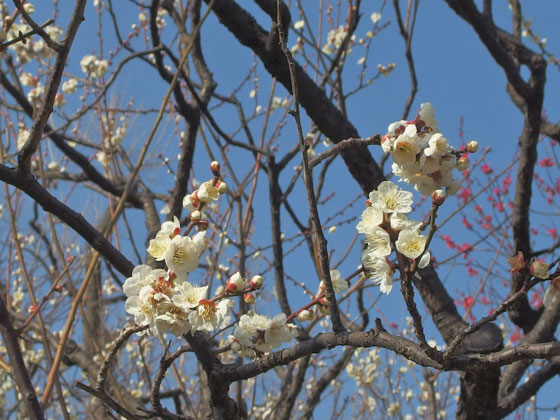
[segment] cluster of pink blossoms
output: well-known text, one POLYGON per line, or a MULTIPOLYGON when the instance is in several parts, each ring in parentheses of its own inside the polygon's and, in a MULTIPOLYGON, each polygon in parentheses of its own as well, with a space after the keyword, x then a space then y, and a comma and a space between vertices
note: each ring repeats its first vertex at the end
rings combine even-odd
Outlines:
POLYGON ((479 146, 475 140, 468 143, 465 151, 461 152, 455 151, 446 138, 440 133, 434 115, 434 109, 430 103, 423 103, 415 119, 411 121, 400 120, 389 125, 387 134, 382 138, 381 145, 385 152, 391 154, 393 159, 392 172, 399 177, 401 181, 413 184, 415 189, 424 195, 430 196, 435 190, 445 188, 447 195, 454 195, 460 187, 459 181, 453 177, 452 171, 455 167, 460 171, 467 169, 469 164, 467 156, 461 156, 462 152, 475 153, 479 146))

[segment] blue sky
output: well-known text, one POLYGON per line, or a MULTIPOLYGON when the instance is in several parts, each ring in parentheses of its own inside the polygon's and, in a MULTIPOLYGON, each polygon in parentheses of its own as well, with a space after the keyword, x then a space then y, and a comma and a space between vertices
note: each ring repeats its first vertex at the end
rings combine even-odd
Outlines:
MULTIPOLYGON (((522 116, 507 96, 505 77, 472 29, 465 23, 442 1, 427 0, 420 4, 412 47, 420 86, 409 119, 422 102, 430 102, 434 105, 439 126, 452 145, 458 147, 461 143, 459 136, 461 121, 465 140, 477 139, 481 150, 491 147, 486 159, 496 174, 508 165, 515 156, 517 140, 522 126, 522 116)), ((350 119, 363 137, 385 132, 388 124, 399 119, 410 88, 410 81, 404 57, 404 42, 398 32, 392 8, 379 1, 363 2, 363 16, 356 35, 360 39, 373 25, 368 15, 381 10, 382 18, 378 25, 389 24, 374 38, 368 62, 368 70, 373 76, 377 64, 396 63, 396 68, 388 78, 381 77, 370 87, 352 97, 347 103, 350 119)), ((254 60, 252 53, 240 45, 211 15, 202 33, 205 57, 218 85, 217 93, 228 95, 247 75, 254 60)), ((128 64, 108 95, 117 103, 124 103, 129 96, 134 96, 136 104, 147 107, 157 107, 167 88, 152 70, 143 64, 128 64)), ((558 3, 552 0, 524 4, 524 17, 531 18, 534 32, 547 39, 547 50, 557 55, 560 50, 560 33, 557 28, 558 3)), ((360 192, 339 158, 327 180, 326 195, 331 191, 335 195, 321 210, 322 217, 326 218, 337 210, 340 204, 353 200, 360 192)), ((90 2, 87 6, 86 19, 79 31, 68 66, 69 73, 80 75, 79 61, 83 55, 100 52, 101 47, 95 36, 98 24, 95 9, 90 2)), ((476 290, 484 272, 474 278, 468 277, 462 267, 448 265, 440 273, 450 273, 447 283, 451 294, 457 299, 476 290)), ((559 121, 560 105, 555 94, 560 88, 559 68, 548 66, 545 111, 551 121, 559 121)), ((396 287, 392 293, 379 299, 379 307, 386 318, 403 325, 406 312, 396 287)), ((354 224, 343 224, 329 237, 329 248, 334 249, 334 260, 338 261, 355 234, 354 224)), ((287 271, 292 277, 309 279, 311 289, 315 288, 318 281, 307 259, 302 266, 300 253, 294 253, 287 258, 287 271)), ((465 231, 460 214, 449 222, 440 234, 447 234, 459 243, 477 240, 477 233, 465 231)), ((153 116, 137 118, 129 131, 128 144, 142 144, 146 131, 153 123, 153 116)), ((344 74, 346 87, 355 84, 360 67, 357 62, 363 53, 363 47, 355 46, 348 60, 344 74)), ((256 195, 262 204, 256 207, 257 231, 268 226, 266 186, 262 182, 256 195)), ((265 107, 271 82, 262 66, 258 63, 256 73, 259 77, 259 104, 265 107)), ((136 20, 138 11, 135 5, 123 1, 118 18, 126 29, 136 20)), ((507 2, 495 2, 494 15, 496 22, 508 31, 511 27, 507 2)), ((172 153, 174 141, 173 124, 168 123, 162 130, 156 145, 172 153)), ((296 139, 293 123, 289 120, 278 141, 281 152, 290 148, 296 139)), ((236 116, 234 108, 223 107, 215 111, 218 120, 224 127, 233 129, 236 116)), ((207 171, 208 158, 199 146, 194 171, 202 180, 209 175, 207 171)), ((249 81, 238 94, 247 113, 251 113, 255 104, 248 94, 255 86, 249 81)), ((172 180, 155 173, 149 180, 160 193, 172 188, 172 180)), ((343 274, 353 271, 359 262, 359 244, 340 268, 343 274)), ((478 248, 474 257, 484 266, 493 255, 487 250, 496 244, 496 240, 478 248)), ((446 248, 444 241, 438 236, 433 243, 434 254, 440 260, 454 253, 446 248)), ((268 28, 270 19, 249 2, 239 1, 255 15, 264 28, 268 28)), ((558 225, 554 218, 536 215, 533 225, 539 229, 558 225)), ((86 208, 83 196, 72 196, 69 204, 83 209, 92 221, 97 215, 86 208)), ((296 188, 297 212, 305 219, 306 211, 302 188, 296 188)), ((339 221, 360 215, 364 201, 360 199, 339 221)), ((545 407, 557 403, 556 395, 546 390, 539 395, 545 407)), ((550 245, 551 240, 545 234, 535 238, 535 248, 550 245)), ((442 218, 456 208, 456 199, 450 199, 441 211, 442 218)), ((115 43, 110 36, 103 41, 104 58, 115 43)), ((546 201, 536 194, 535 209, 548 209, 546 201)), ((539 149, 542 158, 551 152, 546 140, 539 149)), ((441 338, 430 325, 427 333, 441 344, 441 338)), ((233 152, 239 165, 243 168, 244 152, 233 152)), ((279 85, 274 96, 285 97, 288 93, 279 85)), ((267 235, 257 233, 255 239, 266 244, 267 235)), ((551 168, 547 174, 552 178, 558 177, 557 168, 551 168)), ((92 125, 86 134, 94 138, 98 135, 92 125)), ((307 298, 298 295, 293 298, 295 302, 305 303, 307 298)), ((250 269, 257 271, 264 263, 256 261, 250 269)), ((283 186, 287 185, 292 172, 282 178, 283 186)), ((262 117, 252 125, 257 133, 262 117)), ((377 298, 377 289, 369 289, 372 298, 377 298)), ((131 157, 135 158, 138 148, 131 147, 131 157)), ((273 117, 276 122, 282 110, 276 110, 273 117)), ((289 45, 294 44, 296 36, 292 32, 289 45)), ((475 315, 481 316, 487 308, 481 308, 475 315)), ((105 15, 102 27, 110 25, 105 15)), ((377 157, 381 156, 381 150, 371 151, 377 157)), ((420 219, 423 211, 421 206, 416 213, 420 219)), ((36 4, 38 16, 44 12, 36 4)), ((154 152, 149 162, 157 162, 154 152)), ((68 98, 70 107, 76 100, 68 98)), ((143 226, 139 226, 138 233, 143 234, 143 226)), ((325 149, 318 145, 317 153, 325 149)), ((472 216, 472 207, 466 214, 472 216)), ((496 289, 503 292, 498 283, 496 289)))

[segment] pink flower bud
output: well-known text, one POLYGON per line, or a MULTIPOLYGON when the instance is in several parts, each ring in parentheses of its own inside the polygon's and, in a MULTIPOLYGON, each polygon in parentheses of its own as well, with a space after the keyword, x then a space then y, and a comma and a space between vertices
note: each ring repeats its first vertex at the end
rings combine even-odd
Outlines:
POLYGON ((473 140, 474 141, 469 141, 467 144, 466 149, 469 153, 473 153, 477 152, 478 148, 478 142, 473 140))
POLYGON ((525 261, 523 253, 520 251, 518 251, 518 254, 512 257, 507 259, 507 261, 510 266, 510 272, 517 272, 522 270, 526 265, 526 261, 525 261))
POLYGON ((37 306, 36 305, 32 305, 28 308, 28 312, 31 313, 35 312, 37 310, 37 306))
POLYGON ((250 281, 250 286, 255 289, 259 289, 262 288, 263 284, 263 281, 262 276, 258 275, 256 275, 252 277, 250 281))
POLYGON ((219 163, 216 161, 212 161, 210 164, 210 169, 212 173, 216 176, 218 176, 220 172, 221 168, 219 163))
POLYGON ((446 192, 441 189, 436 189, 432 194, 432 201, 434 205, 440 206, 444 203, 446 196, 446 192))
POLYGON ((244 302, 247 304, 254 304, 256 300, 254 296, 250 293, 247 293, 243 295, 244 302))
POLYGON ((243 278, 239 272, 237 272, 228 279, 226 287, 228 291, 235 293, 236 292, 242 290, 246 287, 247 283, 245 279, 243 278))

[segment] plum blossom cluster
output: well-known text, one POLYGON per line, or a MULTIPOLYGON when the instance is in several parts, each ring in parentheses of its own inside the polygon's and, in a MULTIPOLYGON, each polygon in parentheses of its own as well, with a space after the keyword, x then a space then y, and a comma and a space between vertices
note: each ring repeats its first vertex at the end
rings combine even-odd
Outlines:
POLYGON ((287 319, 284 313, 279 314, 272 318, 256 313, 241 315, 239 322, 234 331, 231 348, 241 354, 248 356, 252 356, 254 352, 263 353, 269 352, 273 349, 281 346, 283 343, 291 341, 297 334, 297 328, 294 324, 286 323, 287 319))
POLYGON ((207 291, 207 286, 197 287, 188 282, 185 277, 178 277, 173 272, 160 269, 153 269, 146 265, 139 265, 133 271, 132 277, 128 278, 123 286, 123 290, 127 298, 125 310, 133 316, 137 325, 149 325, 149 333, 154 334, 168 331, 177 336, 198 330, 210 331, 214 330, 227 321, 227 315, 234 303, 229 299, 206 299, 207 291))
POLYGON ((448 195, 454 195, 458 190, 460 186, 459 180, 453 177, 452 171, 456 168, 460 171, 467 170, 469 163, 467 154, 477 152, 478 144, 475 140, 468 143, 465 150, 456 151, 439 131, 434 115, 434 107, 429 103, 422 103, 415 120, 410 121, 400 120, 389 125, 387 134, 382 138, 381 145, 384 151, 393 157, 392 172, 402 180, 413 185, 416 190, 425 195, 429 196, 436 190, 444 188, 448 195))
POLYGON ((233 305, 233 301, 222 296, 212 299, 207 299, 207 286, 197 287, 187 281, 188 275, 198 266, 200 255, 208 247, 204 229, 192 237, 181 234, 180 222, 175 216, 174 221, 164 222, 155 238, 150 241, 148 252, 158 261, 164 261, 168 269, 153 269, 147 265, 139 265, 133 270, 132 277, 128 278, 123 286, 123 290, 127 298, 125 310, 132 315, 137 325, 149 325, 150 334, 169 331, 178 336, 193 331, 203 330, 211 331, 217 328, 227 319, 227 315, 233 305))
MULTIPOLYGON (((326 54, 330 54, 337 51, 342 45, 346 37, 348 32, 348 28, 342 25, 337 28, 332 29, 328 32, 326 44, 322 47, 322 52, 326 54)), ((351 35, 348 45, 344 54, 349 54, 352 50, 351 46, 355 43, 355 35, 351 35)))
MULTIPOLYGON (((250 280, 245 278, 238 272, 230 276, 222 290, 210 299, 208 286, 197 286, 188 281, 188 275, 198 267, 201 255, 208 247, 206 232, 208 225, 202 214, 206 206, 218 199, 220 195, 227 192, 226 184, 222 181, 220 165, 215 161, 209 166, 214 176, 211 180, 202 183, 198 189, 184 198, 183 203, 186 209, 190 211, 190 223, 183 235, 180 222, 176 216, 173 221, 164 222, 154 238, 150 241, 147 251, 156 261, 165 263, 166 269, 140 265, 134 268, 132 276, 126 279, 123 288, 126 297, 125 310, 134 317, 135 324, 148 327, 148 333, 153 334, 169 332, 177 336, 198 331, 213 331, 220 328, 225 328, 230 322, 230 314, 234 306, 233 297, 240 296, 248 306, 255 303, 254 291, 262 288, 264 279, 259 275, 253 276, 250 280), (190 237, 189 233, 195 226, 199 231, 190 237)), ((292 339, 297 333, 297 327, 293 324, 289 324, 285 314, 278 314, 273 319, 255 312, 241 315, 230 341, 231 349, 243 356, 255 356, 269 351, 292 339)))
MULTIPOLYGON (((418 267, 423 268, 429 264, 431 254, 425 250, 427 238, 421 233, 422 223, 408 219, 407 214, 412 211, 413 196, 411 192, 403 191, 390 181, 383 181, 376 190, 370 192, 366 208, 361 215, 361 219, 357 226, 358 232, 364 234, 367 247, 362 253, 362 264, 368 276, 375 284, 380 286, 381 292, 387 294, 392 290, 394 267, 389 258, 395 248, 397 252, 412 260, 419 259, 418 267)), ((445 194, 440 190, 437 194, 445 194)))

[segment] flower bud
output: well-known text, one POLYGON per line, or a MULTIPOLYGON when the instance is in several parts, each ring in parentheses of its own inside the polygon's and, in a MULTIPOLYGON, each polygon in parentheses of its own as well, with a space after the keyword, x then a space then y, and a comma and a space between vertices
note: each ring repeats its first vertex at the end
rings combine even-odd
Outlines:
POLYGON ((445 200, 446 196, 446 192, 441 189, 436 189, 432 194, 432 199, 433 205, 441 206, 445 200))
POLYGON ((237 339, 235 339, 230 345, 230 349, 235 352, 239 352, 241 349, 242 348, 240 343, 239 343, 237 339))
POLYGON ((191 211, 190 218, 192 222, 194 222, 199 221, 202 217, 202 215, 200 211, 196 210, 192 212, 191 211))
POLYGON ((536 260, 531 263, 530 270, 531 274, 535 277, 541 279, 546 279, 549 277, 548 266, 545 262, 537 260, 536 260))
POLYGON ((252 277, 250 281, 250 286, 255 289, 259 289, 262 288, 263 284, 263 281, 262 276, 258 275, 256 275, 252 277))
POLYGON ((220 181, 218 186, 217 187, 219 194, 225 194, 227 191, 227 184, 225 182, 221 181, 220 181))
POLYGON ((229 278, 226 286, 227 290, 234 293, 238 291, 242 290, 246 287, 247 283, 245 279, 243 278, 239 272, 237 272, 229 278))
POLYGON ((28 312, 31 313, 32 313, 36 311, 37 310, 37 306, 35 305, 31 305, 30 307, 29 305, 28 312))
POLYGON ((309 320, 313 318, 313 314, 311 311, 307 310, 303 310, 299 312, 297 317, 299 321, 304 322, 309 320))
POLYGON ((526 261, 525 261, 523 253, 520 251, 518 251, 517 255, 507 259, 508 264, 510 265, 510 272, 517 272, 522 270, 526 265, 526 261))
POLYGON ((462 171, 468 169, 469 163, 469 162, 468 158, 464 157, 462 157, 458 159, 456 166, 457 170, 462 171))
POLYGON ((466 148, 467 152, 472 153, 476 153, 478 149, 478 142, 473 140, 468 142, 466 148))
POLYGON ((216 161, 212 161, 210 164, 210 169, 212 173, 216 176, 218 176, 220 172, 221 168, 219 163, 216 161))
POLYGON ((57 285, 56 287, 55 285, 54 291, 58 293, 62 293, 63 289, 62 285, 57 285))
POLYGON ((255 303, 256 300, 254 296, 250 293, 247 293, 243 295, 243 298, 245 303, 250 305, 255 303))

